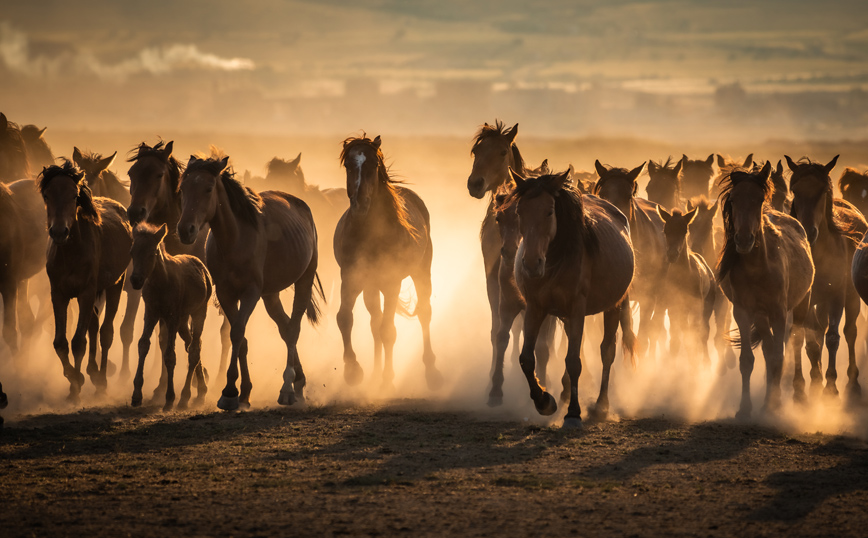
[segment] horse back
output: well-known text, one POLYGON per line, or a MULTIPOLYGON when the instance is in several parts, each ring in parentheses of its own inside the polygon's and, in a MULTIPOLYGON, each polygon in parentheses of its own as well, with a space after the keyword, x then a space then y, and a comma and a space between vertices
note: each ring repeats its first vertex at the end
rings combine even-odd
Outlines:
POLYGON ((298 197, 281 191, 264 191, 259 194, 263 201, 263 230, 267 239, 267 247, 263 270, 263 294, 274 293, 284 289, 296 282, 309 268, 312 263, 315 269, 317 262, 317 232, 312 213, 308 205, 298 197))
POLYGON ((597 240, 599 248, 595 250, 586 250, 586 254, 591 270, 587 290, 587 316, 610 309, 623 299, 633 282, 635 266, 634 254, 630 236, 630 228, 626 216, 612 204, 594 195, 583 195, 582 199, 588 224, 597 240))
POLYGON ((130 262, 130 251, 132 244, 132 231, 127 217, 126 208, 113 199, 102 197, 94 197, 94 205, 102 218, 99 227, 100 246, 99 277, 98 288, 104 289, 114 283, 123 274, 130 262))

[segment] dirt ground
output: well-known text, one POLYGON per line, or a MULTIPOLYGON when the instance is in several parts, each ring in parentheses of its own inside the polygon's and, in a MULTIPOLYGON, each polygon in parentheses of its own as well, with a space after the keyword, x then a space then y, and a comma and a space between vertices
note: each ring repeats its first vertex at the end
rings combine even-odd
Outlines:
POLYGON ((854 438, 816 434, 789 435, 771 428, 726 421, 689 424, 662 416, 589 423, 579 432, 537 425, 492 413, 460 411, 422 400, 396 400, 378 404, 276 408, 235 413, 200 411, 163 414, 155 408, 103 407, 66 414, 45 414, 8 421, 0 436, 0 534, 7 536, 151 536, 159 534, 210 536, 319 536, 352 535, 558 536, 565 535, 653 536, 865 535, 868 518, 868 443, 854 438))

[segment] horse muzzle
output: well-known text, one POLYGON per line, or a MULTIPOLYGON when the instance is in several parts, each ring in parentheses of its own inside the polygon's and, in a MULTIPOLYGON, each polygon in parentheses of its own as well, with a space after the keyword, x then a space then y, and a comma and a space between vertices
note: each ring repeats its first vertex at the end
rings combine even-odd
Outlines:
POLYGON ((538 279, 543 277, 545 273, 545 258, 538 258, 535 263, 532 260, 530 264, 526 258, 522 258, 522 269, 526 276, 533 279, 538 279))
POLYGON ((473 197, 477 199, 482 199, 484 196, 486 191, 485 186, 485 181, 483 177, 478 177, 476 178, 469 178, 467 182, 467 186, 469 194, 473 197))
POLYGON ((70 231, 69 227, 53 226, 49 228, 49 237, 56 243, 61 244, 67 241, 70 235, 70 231))
POLYGON ((736 252, 740 254, 747 254, 754 250, 756 246, 756 235, 752 233, 747 235, 735 234, 734 240, 736 252))
POLYGON ((127 210, 128 219, 133 226, 137 224, 146 220, 148 215, 148 211, 146 207, 142 206, 130 206, 127 210))
POLYGON ((183 225, 179 222, 177 229, 177 231, 180 241, 185 244, 193 244, 196 240, 198 235, 199 227, 194 224, 183 225))
POLYGON ((134 290, 141 290, 144 284, 145 278, 141 275, 133 273, 130 278, 130 283, 134 290))

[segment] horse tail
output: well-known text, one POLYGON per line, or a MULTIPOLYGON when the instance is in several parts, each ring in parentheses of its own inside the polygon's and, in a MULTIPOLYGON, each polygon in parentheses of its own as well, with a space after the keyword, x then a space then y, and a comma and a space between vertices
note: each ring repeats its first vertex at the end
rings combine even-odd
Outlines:
POLYGON ((637 363, 638 343, 633 328, 632 310, 630 304, 629 299, 625 298, 623 302, 620 306, 620 319, 619 323, 622 331, 622 346, 625 358, 629 355, 631 365, 635 370, 637 363))
POLYGON ((312 325, 316 325, 319 323, 322 313, 319 304, 320 299, 324 304, 326 300, 323 286, 318 273, 315 273, 312 285, 310 300, 306 310, 306 314, 309 321, 312 325))
POLYGON ((407 318, 411 318, 417 316, 417 311, 418 299, 414 304, 412 291, 410 292, 406 298, 399 295, 397 304, 396 313, 401 316, 407 318))
MULTIPOLYGON (((750 330, 750 345, 752 349, 756 349, 762 342, 765 333, 758 328, 757 326, 752 324, 750 330)), ((729 344, 734 348, 741 349, 741 336, 738 328, 736 327, 730 331, 726 338, 729 344)))

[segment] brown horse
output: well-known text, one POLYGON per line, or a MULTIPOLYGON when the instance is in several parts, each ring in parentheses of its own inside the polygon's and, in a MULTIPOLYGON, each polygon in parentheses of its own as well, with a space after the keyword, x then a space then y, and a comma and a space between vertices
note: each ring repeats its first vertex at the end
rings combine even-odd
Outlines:
POLYGON ((663 231, 664 223, 657 211, 658 204, 635 196, 638 187, 636 181, 644 167, 644 163, 630 171, 623 168, 607 168, 596 160, 595 167, 600 177, 596 184, 595 194, 613 204, 628 218, 631 239, 635 254, 635 274, 630 298, 638 303, 640 310, 639 343, 642 353, 650 348, 651 354, 655 352, 658 338, 663 326, 663 313, 667 307, 664 303, 660 305, 660 315, 654 316, 656 304, 664 298, 660 294, 666 267, 665 253, 666 249, 663 231))
MULTIPOLYGON (((784 176, 784 171, 781 160, 779 160, 776 167, 771 171, 771 178, 775 189, 771 204, 775 210, 786 213, 790 212, 791 202, 789 198, 789 190, 786 179, 784 176)), ((761 168, 754 164, 755 169, 761 168)))
POLYGON ((417 302, 415 313, 421 323, 423 338, 423 361, 428 387, 436 390, 442 383, 442 377, 436 366, 430 335, 431 307, 431 266, 433 251, 430 232, 430 217, 425 204, 417 194, 390 178, 384 161, 379 135, 372 140, 364 136, 347 138, 344 143, 339 159, 347 174, 347 188, 350 206, 339 221, 334 237, 334 249, 337 262, 341 269, 341 302, 337 317, 337 323, 342 335, 344 347, 344 378, 349 385, 361 383, 363 372, 352 346, 353 308, 359 294, 363 294, 365 305, 371 316, 371 327, 375 346, 374 371, 379 370, 381 352, 384 356, 382 378, 385 388, 391 388, 394 376, 392 360, 396 333, 394 318, 397 309, 401 283, 408 276, 412 278, 416 290, 417 302))
POLYGON ((130 260, 131 232, 123 206, 110 199, 93 197, 81 171, 67 160, 60 166, 52 165, 41 173, 38 188, 44 199, 47 214, 49 241, 46 267, 51 287, 51 296, 55 319, 54 348, 64 367, 64 374, 70 381, 70 400, 77 400, 84 380, 80 369, 85 350, 87 332, 90 338, 89 357, 87 371, 98 390, 104 391, 106 387, 107 356, 113 340, 113 323, 124 282, 125 272, 130 260), (71 298, 78 298, 79 317, 72 343, 74 366, 69 363, 69 347, 66 336, 67 309, 71 298), (101 328, 95 312, 97 297, 105 292, 105 315, 101 328), (96 334, 98 329, 102 354, 100 365, 96 363, 96 334))
POLYGON ((853 168, 848 167, 844 171, 839 179, 838 184, 843 199, 854 205, 864 216, 868 215, 868 170, 861 172, 853 168))
MULTIPOLYGON (((825 165, 814 163, 806 158, 796 163, 788 156, 784 156, 791 170, 790 189, 793 195, 791 213, 804 227, 810 244, 816 271, 811 297, 811 305, 814 315, 809 318, 806 352, 811 363, 812 392, 818 392, 822 385, 821 357, 824 331, 829 360, 826 375, 825 394, 834 396, 838 394, 836 383, 837 376, 836 357, 840 341, 839 323, 846 313, 843 331, 849 351, 848 384, 848 397, 859 398, 861 391, 858 380, 855 345, 857 334, 856 322, 860 309, 860 302, 850 276, 850 268, 858 243, 868 229, 868 223, 858 210, 846 201, 833 197, 832 181, 829 174, 836 164, 838 155, 825 165)), ((802 342, 798 340, 796 349, 799 354, 802 342)), ((798 367, 801 355, 797 355, 798 367)))
POLYGON ((856 249, 851 266, 851 277, 855 288, 862 301, 868 303, 868 233, 863 237, 856 249))
MULTIPOLYGON (((486 280, 486 288, 491 314, 492 371, 493 385, 489 398, 489 405, 500 405, 502 397, 497 388, 498 382, 499 361, 497 351, 500 314, 500 272, 502 240, 496 221, 496 204, 495 195, 500 191, 509 191, 513 186, 509 170, 517 171, 522 175, 534 175, 534 171, 528 168, 515 141, 518 131, 518 123, 509 129, 497 119, 494 125, 485 124, 476 134, 471 152, 474 160, 467 185, 470 195, 480 200, 489 194, 489 201, 482 224, 480 236, 486 280)), ((555 319, 544 322, 536 351, 541 375, 545 381, 544 374, 549 358, 553 353, 554 332, 556 327, 555 319)), ((514 341, 518 342, 518 331, 514 329, 514 341)))
POLYGON ((149 350, 152 333, 158 322, 164 322, 168 331, 163 359, 167 370, 167 386, 164 410, 171 409, 174 399, 175 338, 180 333, 188 353, 188 370, 179 405, 181 409, 186 408, 191 395, 191 383, 194 372, 197 378, 198 392, 197 401, 201 403, 207 390, 201 359, 201 338, 212 288, 210 276, 204 264, 197 257, 186 255, 173 256, 165 252, 162 243, 169 230, 165 224, 158 228, 146 223, 141 223, 133 230, 133 243, 131 251, 133 270, 130 278, 133 288, 141 290, 145 303, 144 327, 139 343, 139 360, 134 381, 133 406, 141 405, 144 363, 149 350))
POLYGON ((681 171, 682 196, 687 199, 700 196, 710 197, 711 187, 711 181, 714 176, 714 154, 712 154, 705 160, 698 159, 694 160, 688 159, 687 155, 683 155, 681 161, 681 171))
POLYGON ((303 389, 306 381, 296 347, 300 331, 301 319, 306 312, 310 323, 317 323, 319 311, 313 292, 317 278, 317 233, 311 212, 306 204, 294 196, 277 191, 253 192, 235 179, 227 156, 221 156, 212 148, 212 157, 203 160, 192 155, 180 180, 183 208, 177 227, 179 238, 187 245, 195 243, 206 224, 211 225, 206 246, 206 264, 214 282, 217 297, 231 327, 230 337, 232 347, 226 385, 218 402, 218 409, 230 410, 249 406, 252 386, 247 361, 246 326, 257 303, 262 298, 268 314, 276 323, 287 348, 287 360, 278 401, 279 405, 290 405, 303 397, 303 389), (294 285, 292 315, 287 317, 278 293, 294 285), (236 387, 241 364, 240 394, 236 387))
POLYGON ((679 160, 676 165, 671 162, 671 157, 668 157, 665 163, 660 163, 653 161, 649 161, 648 166, 649 181, 646 187, 646 192, 648 196, 648 200, 659 204, 666 209, 670 210, 682 207, 680 172, 683 164, 683 160, 679 160))
POLYGON ((51 165, 55 164, 55 157, 50 147, 44 137, 44 134, 47 128, 40 128, 34 125, 31 124, 21 127, 21 135, 24 141, 27 158, 28 163, 31 171, 40 170, 51 165))
POLYGON ((0 182, 7 183, 31 177, 31 169, 27 159, 26 146, 19 126, 15 123, 8 120, 4 113, 0 112, 0 182))
MULTIPOLYGON (((748 418, 751 413, 750 379, 754 364, 753 348, 761 342, 766 365, 766 393, 764 409, 773 410, 779 406, 785 336, 788 313, 793 312, 792 334, 798 338, 808 313, 814 270, 809 244, 803 228, 796 220, 770 207, 773 185, 770 179, 771 164, 767 163, 759 172, 733 171, 722 179, 720 186, 725 235, 717 268, 718 279, 724 292, 733 304, 733 314, 739 330, 742 385, 741 402, 737 417, 748 418)), ((797 401, 801 374, 801 361, 797 360, 794 381, 797 401)))
POLYGON ((668 311, 670 322, 670 354, 677 357, 686 330, 693 342, 688 348, 688 357, 698 353, 706 365, 710 363, 708 352, 708 341, 710 330, 710 318, 718 301, 718 288, 713 273, 702 256, 692 250, 689 245, 689 226, 697 215, 698 207, 684 214, 680 209, 674 209, 671 214, 658 206, 658 212, 664 223, 664 234, 666 239, 668 268, 666 272, 664 288, 667 299, 668 311))
MULTIPOLYGON (((519 362, 529 384, 531 397, 539 414, 550 415, 557 410, 557 402, 536 379, 534 349, 541 326, 547 316, 556 316, 564 320, 569 340, 565 366, 569 377, 569 406, 564 423, 565 427, 581 426, 581 410, 578 400, 577 384, 582 368, 580 350, 586 316, 604 312, 604 338, 600 348, 603 367, 600 393, 597 400, 596 413, 604 417, 608 410, 608 386, 610 370, 615 354, 615 339, 617 328, 623 317, 629 315, 628 289, 632 281, 634 265, 627 220, 613 205, 594 196, 585 196, 568 186, 567 173, 526 179, 513 174, 516 187, 509 200, 516 205, 522 241, 516 255, 515 276, 518 287, 527 302, 524 329, 525 338, 519 362)), ((632 353, 633 346, 625 340, 625 353, 632 353)))

